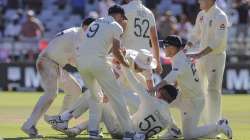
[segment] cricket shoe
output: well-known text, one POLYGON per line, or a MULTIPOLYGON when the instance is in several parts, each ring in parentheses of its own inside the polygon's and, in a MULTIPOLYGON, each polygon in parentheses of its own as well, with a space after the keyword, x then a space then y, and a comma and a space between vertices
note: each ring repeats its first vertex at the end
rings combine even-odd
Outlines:
POLYGON ((159 136, 158 139, 169 140, 177 139, 182 137, 182 134, 180 129, 178 128, 170 128, 172 129, 168 129, 170 130, 168 131, 164 134, 159 136))
POLYGON ((145 134, 140 133, 136 133, 133 138, 133 140, 145 140, 146 138, 145 134))
POLYGON ((25 133, 31 138, 43 138, 43 136, 39 134, 36 128, 35 127, 35 126, 28 127, 24 126, 26 125, 24 124, 21 129, 24 133, 25 133))
POLYGON ((220 130, 228 139, 232 139, 232 130, 230 126, 229 125, 229 121, 226 119, 223 119, 219 120, 217 124, 218 124, 220 130))
POLYGON ((95 131, 91 131, 87 132, 89 133, 89 139, 92 140, 99 140, 103 138, 103 136, 101 132, 100 134, 98 130, 95 131))
POLYGON ((67 129, 68 127, 68 120, 62 120, 60 116, 61 115, 52 116, 46 115, 45 114, 44 119, 48 124, 52 125, 53 128, 63 129, 67 129))
POLYGON ((69 137, 73 138, 74 137, 75 137, 80 134, 83 130, 79 129, 81 128, 75 127, 66 129, 62 129, 55 126, 52 126, 52 128, 58 131, 63 133, 69 137))
POLYGON ((123 135, 123 140, 133 140, 133 139, 135 135, 135 133, 129 132, 125 132, 124 137, 123 135))

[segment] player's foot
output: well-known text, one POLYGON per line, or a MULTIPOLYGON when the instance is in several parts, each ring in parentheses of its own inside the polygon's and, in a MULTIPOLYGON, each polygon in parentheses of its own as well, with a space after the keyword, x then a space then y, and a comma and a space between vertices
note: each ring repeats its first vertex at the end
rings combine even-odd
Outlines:
POLYGON ((133 138, 133 140, 145 140, 146 139, 145 134, 140 133, 136 133, 133 138))
POLYGON ((172 129, 168 129, 170 130, 168 131, 164 134, 159 136, 159 139, 170 140, 177 139, 183 136, 182 135, 182 134, 180 129, 178 128, 170 128, 172 129))
POLYGON ((123 135, 123 140, 133 140, 133 139, 135 135, 135 133, 129 132, 125 132, 124 137, 123 135))
POLYGON ((103 138, 103 136, 101 132, 100 134, 98 130, 95 131, 89 131, 89 139, 94 140, 98 140, 103 138))
POLYGON ((229 139, 232 139, 232 130, 230 126, 229 125, 229 121, 225 119, 221 119, 223 120, 219 120, 218 123, 219 128, 224 135, 229 139))
POLYGON ((35 127, 35 126, 30 127, 26 127, 25 124, 24 124, 21 129, 22 129, 22 131, 28 135, 29 135, 30 138, 42 138, 43 136, 39 134, 36 128, 35 127))
POLYGON ((62 120, 60 116, 59 115, 53 116, 51 116, 45 115, 44 118, 45 121, 49 124, 53 126, 53 129, 55 127, 59 129, 67 129, 68 127, 68 120, 62 120))
POLYGON ((81 135, 79 134, 84 130, 81 130, 81 129, 77 127, 72 127, 74 128, 67 128, 69 129, 65 130, 65 134, 69 137, 76 137, 77 135, 81 135))

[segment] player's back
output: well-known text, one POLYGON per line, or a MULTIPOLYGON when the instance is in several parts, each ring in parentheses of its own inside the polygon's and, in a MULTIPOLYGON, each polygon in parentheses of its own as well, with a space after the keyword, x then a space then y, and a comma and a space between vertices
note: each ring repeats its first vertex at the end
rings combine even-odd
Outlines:
POLYGON ((123 6, 126 16, 128 19, 127 29, 125 31, 122 37, 122 45, 126 48, 130 49, 134 49, 138 51, 141 49, 145 49, 149 50, 150 48, 150 28, 153 26, 155 26, 155 21, 153 13, 147 8, 142 4, 140 0, 136 0, 132 1, 126 5, 123 6))
POLYGON ((146 94, 144 95, 139 94, 141 102, 137 112, 132 116, 133 123, 136 130, 136 132, 144 133, 147 138, 149 138, 156 134, 157 134, 168 126, 172 124, 172 120, 171 115, 169 112, 168 107, 169 105, 165 102, 164 101, 151 96, 146 94))
POLYGON ((203 97, 204 95, 201 89, 201 85, 200 81, 196 67, 195 63, 190 60, 184 53, 183 51, 178 52, 173 60, 173 70, 177 70, 180 71, 179 76, 177 76, 177 80, 178 86, 180 90, 181 96, 186 98, 190 98, 203 97))
POLYGON ((69 61, 76 58, 76 51, 78 44, 83 38, 83 29, 82 29, 79 27, 74 27, 69 29, 68 29, 61 32, 57 34, 55 38, 49 43, 48 48, 45 49, 43 53, 45 53, 48 57, 56 62, 60 65, 63 66, 68 63, 70 63, 69 61))
POLYGON ((96 21, 91 24, 87 30, 84 35, 84 39, 79 49, 79 53, 83 56, 84 55, 90 57, 99 57, 102 59, 107 56, 107 55, 112 47, 114 37, 115 38, 120 39, 120 35, 123 33, 123 29, 122 28, 111 16, 107 16, 107 17, 97 19, 96 21))

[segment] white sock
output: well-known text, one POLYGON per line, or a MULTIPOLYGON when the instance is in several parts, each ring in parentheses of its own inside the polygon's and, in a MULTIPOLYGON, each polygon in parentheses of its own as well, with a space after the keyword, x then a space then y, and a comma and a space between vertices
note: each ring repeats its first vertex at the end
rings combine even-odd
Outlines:
POLYGON ((70 111, 67 111, 63 112, 60 116, 62 120, 66 121, 70 120, 73 116, 70 111))

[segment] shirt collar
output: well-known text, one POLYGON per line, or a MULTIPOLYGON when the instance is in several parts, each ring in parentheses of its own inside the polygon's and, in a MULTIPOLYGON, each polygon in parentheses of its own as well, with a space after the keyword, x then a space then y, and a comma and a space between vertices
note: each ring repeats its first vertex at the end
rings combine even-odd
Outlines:
POLYGON ((114 21, 114 18, 112 16, 108 16, 107 15, 106 20, 110 21, 114 21))
POLYGON ((207 15, 212 15, 218 7, 216 3, 206 12, 204 13, 207 15))

